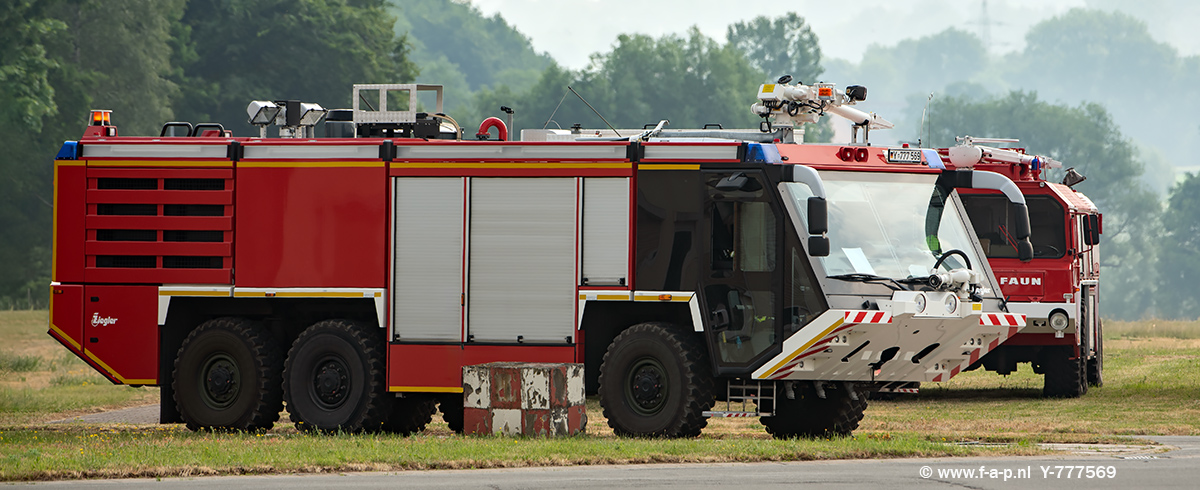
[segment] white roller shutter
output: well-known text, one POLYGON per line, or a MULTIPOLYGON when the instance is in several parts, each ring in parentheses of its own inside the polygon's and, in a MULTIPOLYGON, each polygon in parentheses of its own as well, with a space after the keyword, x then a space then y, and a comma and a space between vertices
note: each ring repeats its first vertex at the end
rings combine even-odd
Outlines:
POLYGON ((626 285, 629 247, 628 241, 629 227, 629 178, 584 178, 583 213, 582 284, 591 286, 610 285, 626 285))
POLYGON ((395 203, 394 264, 392 308, 395 333, 399 340, 460 342, 462 338, 462 287, 464 196, 462 178, 396 178, 394 187, 395 203))
POLYGON ((471 178, 471 186, 468 303, 468 332, 475 342, 517 342, 520 336, 524 342, 547 342, 562 343, 573 334, 576 278, 576 180, 572 178, 471 178))

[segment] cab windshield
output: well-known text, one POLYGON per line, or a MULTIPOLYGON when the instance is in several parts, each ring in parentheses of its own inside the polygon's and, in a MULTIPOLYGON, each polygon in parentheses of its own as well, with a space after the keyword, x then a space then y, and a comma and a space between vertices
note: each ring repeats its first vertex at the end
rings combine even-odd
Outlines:
MULTIPOLYGON (((960 211, 936 185, 937 175, 822 171, 821 175, 827 194, 830 254, 819 259, 827 275, 862 274, 899 279, 929 275, 936 261, 944 252, 957 249, 966 254, 975 268, 983 263, 978 258, 960 211)), ((807 199, 813 195, 807 185, 800 183, 783 184, 806 223, 807 199)), ((951 254, 941 265, 942 270, 966 267, 959 256, 951 254)))

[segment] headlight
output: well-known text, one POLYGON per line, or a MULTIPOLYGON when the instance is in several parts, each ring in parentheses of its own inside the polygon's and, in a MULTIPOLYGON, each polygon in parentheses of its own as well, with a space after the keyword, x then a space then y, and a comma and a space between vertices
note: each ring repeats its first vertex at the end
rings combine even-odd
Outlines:
POLYGON ((956 311, 958 304, 958 300, 955 295, 951 294, 946 296, 945 303, 945 309, 948 314, 952 314, 956 311))
POLYGON ((920 314, 924 312, 927 305, 927 300, 924 294, 919 294, 915 297, 914 301, 916 305, 916 313, 920 314))
POLYGON ((1069 324, 1068 316, 1063 311, 1056 311, 1049 316, 1049 324, 1054 330, 1061 331, 1067 328, 1069 324))

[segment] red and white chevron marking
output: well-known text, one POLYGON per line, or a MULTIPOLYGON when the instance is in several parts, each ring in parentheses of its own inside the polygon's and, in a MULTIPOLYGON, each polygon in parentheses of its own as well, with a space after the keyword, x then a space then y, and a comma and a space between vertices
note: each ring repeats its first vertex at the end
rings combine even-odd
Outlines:
POLYGON ((785 378, 791 374, 791 370, 801 361, 810 356, 825 350, 828 343, 829 343, 843 331, 857 325, 854 323, 845 323, 832 331, 819 341, 810 346, 805 352, 789 361, 786 365, 772 373, 769 379, 778 380, 785 378))
POLYGON ((1017 333, 1021 327, 1017 326, 1010 326, 1002 332, 1000 336, 994 339, 985 346, 971 351, 969 358, 963 362, 951 369, 948 375, 943 374, 939 374, 931 380, 935 382, 947 381, 955 376, 992 350, 996 348, 1009 338, 1017 333))
POLYGON ((888 324, 892 323, 892 314, 883 311, 863 310, 848 310, 844 312, 846 322, 860 324, 888 324))
POLYGON ((980 325, 987 326, 1026 326, 1026 315, 1020 314, 994 313, 983 313, 980 319, 980 325))

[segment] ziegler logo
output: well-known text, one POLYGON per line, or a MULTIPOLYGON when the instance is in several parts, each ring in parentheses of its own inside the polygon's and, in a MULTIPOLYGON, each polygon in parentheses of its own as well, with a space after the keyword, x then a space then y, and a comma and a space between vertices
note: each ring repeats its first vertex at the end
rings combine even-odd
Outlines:
POLYGON ((999 279, 1001 285, 1018 285, 1027 286, 1031 285, 1038 286, 1042 284, 1042 277, 1006 277, 1002 276, 999 279))
POLYGON ((94 327, 111 325, 116 323, 118 319, 110 317, 101 317, 98 313, 94 313, 90 323, 94 327))

